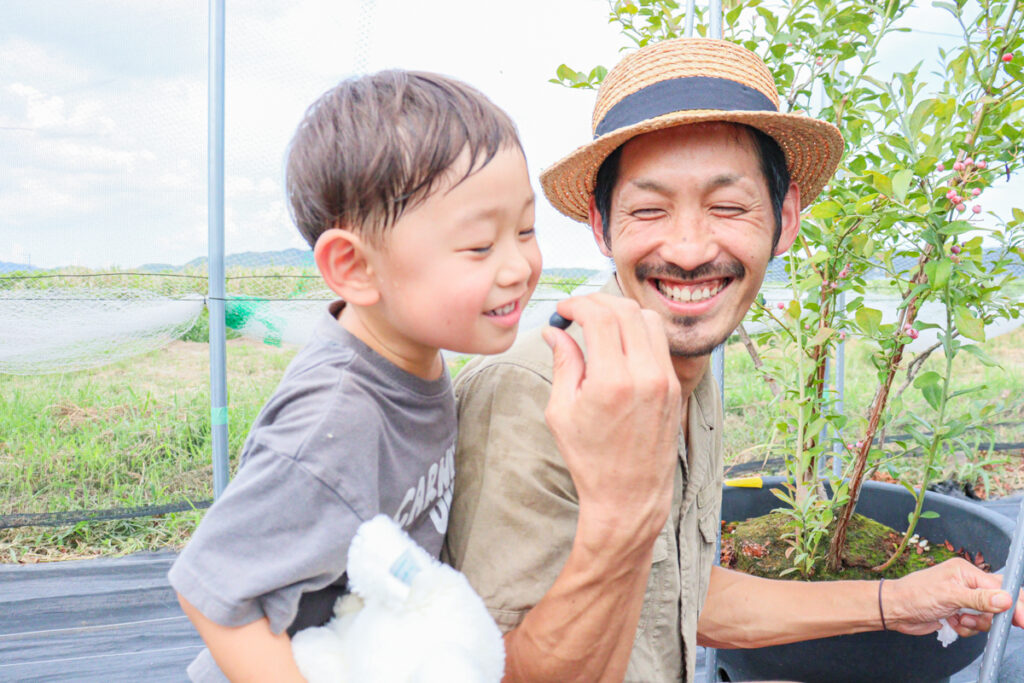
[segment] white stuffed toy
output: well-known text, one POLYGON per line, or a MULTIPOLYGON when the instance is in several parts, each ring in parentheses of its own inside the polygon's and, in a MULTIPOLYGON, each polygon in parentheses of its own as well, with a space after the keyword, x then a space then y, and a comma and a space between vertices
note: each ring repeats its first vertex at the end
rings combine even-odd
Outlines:
POLYGON ((360 526, 350 546, 347 567, 350 593, 336 601, 333 619, 323 626, 298 631, 292 639, 293 654, 300 670, 309 683, 450 683, 498 683, 503 675, 505 654, 501 633, 462 573, 433 559, 387 516, 379 515, 360 526))

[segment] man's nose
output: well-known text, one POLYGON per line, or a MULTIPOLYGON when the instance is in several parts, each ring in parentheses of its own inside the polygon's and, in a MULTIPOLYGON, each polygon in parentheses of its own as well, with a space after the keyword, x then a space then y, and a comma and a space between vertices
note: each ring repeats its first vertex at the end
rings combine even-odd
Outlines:
POLYGON ((685 270, 694 270, 699 266, 714 261, 719 254, 720 248, 715 237, 714 229, 707 217, 700 212, 685 212, 677 215, 668 225, 661 247, 661 253, 663 258, 685 270))

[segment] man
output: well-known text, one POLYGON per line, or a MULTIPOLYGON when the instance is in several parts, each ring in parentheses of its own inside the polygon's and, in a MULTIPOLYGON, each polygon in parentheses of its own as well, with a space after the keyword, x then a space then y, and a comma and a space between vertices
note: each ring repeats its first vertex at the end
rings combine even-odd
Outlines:
POLYGON ((506 681, 694 681, 695 646, 757 647, 838 634, 887 628, 913 634, 931 633, 945 616, 962 636, 988 628, 990 617, 953 616, 961 606, 997 613, 1011 604, 999 581, 958 560, 897 581, 818 584, 763 580, 713 566, 721 500, 722 464, 722 411, 708 368, 709 354, 740 322, 760 287, 769 259, 791 247, 799 230, 801 208, 809 204, 835 171, 843 145, 838 129, 804 116, 780 114, 772 75, 756 55, 724 41, 684 39, 654 44, 631 54, 608 74, 595 103, 594 140, 544 172, 541 180, 549 200, 566 215, 589 222, 599 249, 614 261, 616 274, 600 294, 562 301, 557 310, 575 323, 565 332, 552 328, 524 337, 506 354, 472 362, 457 379, 460 427, 456 484, 447 543, 448 558, 467 575, 506 634, 506 681))

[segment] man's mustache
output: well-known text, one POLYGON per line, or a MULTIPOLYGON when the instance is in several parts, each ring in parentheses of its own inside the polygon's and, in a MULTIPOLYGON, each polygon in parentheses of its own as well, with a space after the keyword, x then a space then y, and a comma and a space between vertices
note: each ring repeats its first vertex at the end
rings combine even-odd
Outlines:
POLYGON ((692 270, 685 270, 678 266, 668 263, 664 263, 656 265, 642 263, 635 265, 635 276, 638 280, 655 279, 670 279, 682 281, 687 281, 711 278, 723 278, 740 279, 744 277, 746 273, 744 266, 737 260, 730 259, 724 262, 710 262, 703 264, 692 270))

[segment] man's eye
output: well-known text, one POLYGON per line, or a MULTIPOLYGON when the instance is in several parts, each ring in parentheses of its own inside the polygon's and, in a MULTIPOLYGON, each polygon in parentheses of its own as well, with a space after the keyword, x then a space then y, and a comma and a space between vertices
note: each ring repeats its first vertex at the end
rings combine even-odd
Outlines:
POLYGON ((725 205, 717 205, 712 207, 713 211, 721 213, 727 213, 736 214, 741 213, 745 211, 742 207, 737 206, 725 205))
POLYGON ((470 248, 465 251, 467 251, 478 254, 487 254, 492 248, 493 244, 484 245, 470 248))
POLYGON ((632 213, 633 216, 642 217, 650 217, 658 215, 662 213, 662 209, 647 207, 649 208, 642 208, 634 210, 632 213))
POLYGON ((533 227, 526 229, 519 231, 519 236, 524 239, 533 237, 535 234, 535 229, 533 227))

